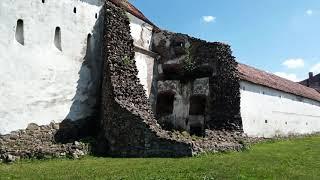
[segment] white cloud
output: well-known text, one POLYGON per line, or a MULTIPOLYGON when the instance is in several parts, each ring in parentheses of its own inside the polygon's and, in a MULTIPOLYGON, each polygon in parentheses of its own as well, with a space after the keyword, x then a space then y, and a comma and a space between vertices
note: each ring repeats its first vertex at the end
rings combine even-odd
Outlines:
POLYGON ((208 23, 213 22, 215 22, 216 18, 217 17, 211 16, 203 16, 202 18, 204 22, 208 23))
POLYGON ((297 76, 296 74, 290 73, 281 72, 278 72, 274 73, 274 74, 281 77, 295 82, 299 82, 300 80, 297 76))
POLYGON ((320 63, 318 63, 314 65, 310 70, 310 72, 314 72, 312 73, 316 74, 320 73, 320 63))
POLYGON ((304 67, 304 60, 302 59, 289 59, 285 61, 281 64, 283 65, 290 69, 295 69, 304 67))
POLYGON ((309 9, 306 11, 306 13, 308 16, 312 16, 313 14, 313 10, 309 9))

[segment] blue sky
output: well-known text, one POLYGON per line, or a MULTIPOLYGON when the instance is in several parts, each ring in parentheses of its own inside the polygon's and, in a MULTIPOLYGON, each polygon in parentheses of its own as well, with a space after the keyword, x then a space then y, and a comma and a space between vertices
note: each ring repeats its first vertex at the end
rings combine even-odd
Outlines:
POLYGON ((305 79, 310 70, 320 73, 320 0, 128 0, 140 10, 155 24, 160 28, 183 33, 209 41, 219 41, 227 43, 231 45, 234 55, 238 61, 282 76, 295 81, 305 79))

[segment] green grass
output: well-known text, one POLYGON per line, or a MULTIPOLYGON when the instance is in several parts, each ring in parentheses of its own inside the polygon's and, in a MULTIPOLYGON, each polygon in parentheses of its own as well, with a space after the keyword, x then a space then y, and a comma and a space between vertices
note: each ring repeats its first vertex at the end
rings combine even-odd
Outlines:
POLYGON ((206 155, 190 158, 175 158, 127 159, 87 157, 80 160, 72 160, 62 159, 39 161, 24 161, 12 164, 0 164, 0 179, 98 179, 205 179, 203 180, 212 179, 320 179, 320 136, 300 138, 295 139, 258 144, 254 146, 249 151, 206 155))

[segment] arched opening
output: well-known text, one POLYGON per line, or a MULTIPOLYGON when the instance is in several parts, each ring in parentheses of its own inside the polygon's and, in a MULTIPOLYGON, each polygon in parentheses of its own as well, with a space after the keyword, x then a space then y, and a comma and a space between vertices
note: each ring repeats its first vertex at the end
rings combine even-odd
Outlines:
POLYGON ((92 35, 89 33, 87 36, 87 53, 90 53, 92 48, 92 35))
POLYGON ((55 32, 54 39, 54 43, 57 49, 60 49, 58 50, 62 51, 61 38, 61 31, 60 27, 56 27, 55 32))
POLYGON ((76 13, 77 11, 76 7, 74 7, 73 12, 76 13))
POLYGON ((24 24, 23 20, 19 19, 17 22, 16 31, 15 37, 17 41, 18 42, 22 45, 24 45, 24 24))

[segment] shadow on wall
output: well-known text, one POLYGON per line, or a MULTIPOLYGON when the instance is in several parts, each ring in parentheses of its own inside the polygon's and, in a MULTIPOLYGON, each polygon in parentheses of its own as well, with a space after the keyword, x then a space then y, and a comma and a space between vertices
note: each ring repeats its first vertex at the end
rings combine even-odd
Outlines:
POLYGON ((64 143, 73 142, 80 139, 88 137, 95 137, 97 134, 100 102, 102 78, 102 70, 103 64, 102 54, 103 28, 104 12, 102 12, 104 8, 102 8, 100 12, 94 27, 92 33, 88 33, 87 38, 86 36, 87 46, 83 50, 85 55, 80 69, 79 73, 79 79, 77 83, 77 88, 76 93, 72 100, 73 102, 69 112, 64 121, 60 122, 60 127, 55 136, 55 141, 60 143, 64 143))

